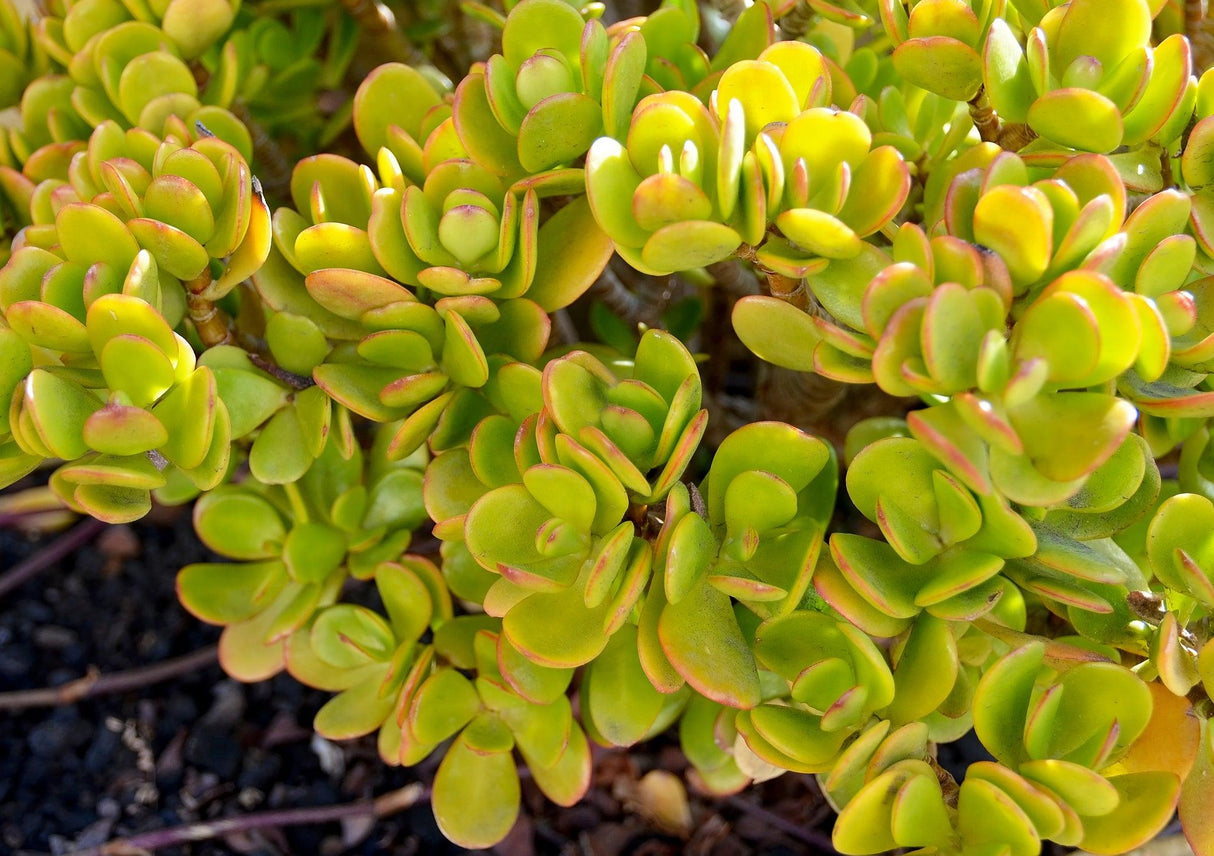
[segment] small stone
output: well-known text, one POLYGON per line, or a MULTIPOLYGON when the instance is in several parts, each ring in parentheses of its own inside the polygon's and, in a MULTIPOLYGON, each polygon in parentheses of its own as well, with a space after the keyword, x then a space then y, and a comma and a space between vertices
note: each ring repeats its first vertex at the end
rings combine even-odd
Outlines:
POLYGON ((93 773, 100 773, 110 766, 121 744, 120 734, 108 728, 99 728, 96 736, 84 757, 84 762, 86 769, 93 773))
POLYGON ((34 666, 34 658, 32 652, 28 648, 8 647, 0 647, 0 674, 10 678, 27 676, 34 666))
POLYGON ((40 757, 49 759, 54 758, 64 753, 70 746, 72 742, 71 728, 68 724, 51 720, 39 724, 30 731, 28 739, 29 744, 34 754, 40 757))
POLYGON ((121 560, 135 558, 141 554, 141 542, 129 525, 114 525, 106 528, 97 539, 97 548, 109 558, 121 560))
POLYGON ((234 776, 239 767, 242 755, 241 747, 230 732, 212 728, 202 727, 194 730, 186 741, 185 750, 185 757, 188 762, 212 771, 222 779, 229 779, 234 776))

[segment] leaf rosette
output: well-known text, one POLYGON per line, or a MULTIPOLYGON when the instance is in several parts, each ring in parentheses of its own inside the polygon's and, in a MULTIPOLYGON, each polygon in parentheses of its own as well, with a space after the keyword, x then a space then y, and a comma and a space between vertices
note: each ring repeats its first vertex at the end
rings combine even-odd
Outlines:
POLYGON ((234 94, 212 80, 202 92, 189 63, 225 36, 235 19, 236 6, 228 0, 176 0, 164 6, 162 15, 145 14, 137 16, 118 0, 100 0, 72 7, 63 18, 45 17, 38 26, 38 40, 48 54, 67 69, 74 86, 70 93, 72 107, 91 127, 113 120, 127 127, 142 127, 158 135, 167 134, 167 123, 175 118, 191 126, 199 120, 225 137, 235 137, 245 157, 252 158, 251 139, 241 123, 228 110, 234 94))
POLYGON ((320 92, 340 88, 358 48, 359 29, 354 18, 338 8, 294 8, 285 16, 260 15, 226 34, 217 52, 205 94, 207 102, 229 107, 237 99, 268 132, 300 139, 304 150, 313 151, 330 143, 349 124, 349 109, 317 110, 320 92))
POLYGON ((404 720, 410 735, 432 746, 456 734, 436 774, 432 804, 440 829, 452 840, 466 847, 486 847, 501 839, 514 824, 520 805, 520 784, 513 753, 516 749, 542 792, 559 805, 568 806, 580 800, 590 785, 591 757, 587 734, 574 716, 565 690, 573 673, 566 670, 540 669, 512 649, 505 635, 482 629, 471 639, 472 663, 478 671, 474 684, 450 669, 440 669, 421 686, 404 720), (448 692, 457 683, 459 691, 452 697, 448 692))
MULTIPOLYGON (((718 450, 697 499, 685 485, 676 485, 667 496, 661 528, 654 543, 653 579, 641 610, 638 640, 642 667, 652 684, 668 694, 686 685, 713 702, 736 709, 751 709, 769 696, 770 686, 762 683, 751 640, 756 620, 787 614, 803 601, 822 544, 830 501, 835 492, 838 471, 830 449, 819 440, 779 423, 755 423, 729 435, 718 450)), ((739 771, 730 766, 705 761, 704 771, 718 770, 723 778, 713 787, 735 780, 739 771)))
POLYGON ((333 740, 355 738, 379 729, 381 755, 388 764, 400 764, 400 724, 394 714, 409 702, 434 662, 433 647, 420 642, 424 633, 436 631, 453 616, 452 604, 437 567, 422 557, 406 554, 395 561, 384 561, 374 571, 374 580, 387 614, 387 619, 367 608, 348 604, 329 605, 319 609, 306 625, 294 631, 286 644, 286 668, 292 676, 308 686, 339 693, 317 712, 313 727, 322 735, 333 740))
POLYGON ((965 106, 945 97, 918 87, 887 85, 870 95, 860 92, 848 107, 849 112, 859 115, 873 132, 873 146, 892 145, 908 163, 920 163, 929 176, 956 154, 969 146, 967 139, 973 123, 965 106))
POLYGON ((995 20, 990 27, 983 55, 983 81, 992 106, 1004 122, 1024 123, 1042 138, 1042 145, 1033 144, 1032 150, 1069 149, 1090 152, 1110 152, 1123 145, 1136 148, 1148 143, 1169 148, 1179 137, 1191 117, 1197 95, 1197 81, 1193 79, 1190 43, 1176 34, 1151 47, 1152 9, 1147 0, 1080 0, 1051 8, 1027 34, 1023 47, 1005 20, 995 20))
POLYGON ((163 140, 141 129, 123 131, 116 122, 103 122, 90 137, 87 150, 73 159, 64 179, 51 178, 38 184, 29 206, 34 224, 27 232, 27 244, 54 250, 74 266, 105 265, 94 269, 94 281, 80 288, 87 302, 93 295, 117 290, 140 247, 150 252, 157 267, 147 279, 161 282, 159 298, 172 324, 178 321, 185 308, 185 297, 178 281, 197 281, 190 290, 211 301, 226 295, 263 263, 270 249, 270 214, 244 156, 232 145, 216 137, 188 131, 184 125, 163 140))
POLYGON ((739 713, 735 725, 753 752, 769 763, 807 773, 826 773, 834 764, 846 739, 869 721, 873 713, 895 700, 895 681, 883 653, 869 637, 850 624, 818 612, 798 611, 765 622, 755 631, 755 655, 759 663, 788 682, 788 698, 739 713))
POLYGON ((1125 668, 1110 662, 1083 662, 1057 671, 1045 662, 1045 644, 1035 642, 1008 653, 985 672, 975 695, 975 731, 996 759, 1051 796, 1064 811, 1063 835, 1077 838, 1080 846, 1103 852, 1120 852, 1154 836, 1170 818, 1180 795, 1182 773, 1167 768, 1164 758, 1148 758, 1136 744, 1152 722, 1156 696, 1147 684, 1125 668))
MULTIPOLYGON (((52 476, 51 486, 69 506, 115 523, 138 519, 150 509, 150 491, 165 486, 169 464, 200 489, 214 488, 224 477, 229 460, 230 424, 209 369, 197 366, 193 349, 146 300, 132 294, 101 294, 84 310, 69 274, 66 287, 75 297, 77 315, 37 298, 44 295, 24 296, 7 291, 5 315, 13 332, 31 346, 56 354, 59 360, 34 368, 20 380, 12 394, 8 424, 18 448, 36 459, 60 458, 68 462, 52 476)), ((146 272, 153 264, 145 251, 134 262, 146 272)), ((28 248, 14 257, 21 263, 38 251, 28 248)), ((131 292, 140 292, 138 276, 128 279, 131 292)), ((50 256, 50 268, 68 264, 50 256)), ((21 365, 18 348, 10 365, 21 365)), ((37 278, 25 281, 40 286, 37 278)))
MULTIPOLYGON (((19 121, 0 129, 0 170, 21 170, 25 176, 35 182, 62 172, 73 154, 80 149, 90 130, 88 122, 80 116, 70 101, 74 85, 67 75, 49 73, 36 78, 23 88, 19 105, 19 121)), ((10 173, 4 172, 6 183, 11 180, 10 173)))
POLYGON ((336 314, 377 330, 357 342, 338 345, 312 372, 317 383, 336 402, 363 417, 380 422, 402 421, 387 452, 394 460, 404 457, 428 441, 436 452, 464 443, 479 420, 493 412, 493 406, 481 391, 504 364, 520 361, 531 364, 541 356, 551 323, 541 307, 526 298, 498 302, 476 295, 442 298, 432 307, 415 299, 410 292, 390 280, 349 270, 319 270, 308 277, 309 290, 319 303, 336 314))
POLYGON ((261 485, 252 481, 211 490, 195 504, 194 523, 201 540, 216 552, 238 562, 188 565, 178 576, 178 596, 188 610, 206 622, 224 626, 220 644, 221 660, 228 673, 245 681, 263 680, 283 669, 290 636, 309 622, 318 609, 334 603, 344 582, 350 575, 363 580, 376 575, 383 562, 397 562, 408 546, 412 531, 425 517, 421 496, 421 474, 412 462, 384 467, 365 460, 356 446, 344 451, 332 439, 304 477, 287 487, 261 485))
POLYGON ((781 42, 766 49, 756 60, 734 62, 722 75, 712 97, 712 112, 685 93, 666 92, 644 98, 635 111, 625 144, 606 137, 596 142, 587 158, 587 192, 597 219, 628 263, 646 272, 658 274, 717 262, 738 251, 743 243, 755 248, 756 260, 767 269, 796 278, 825 267, 833 259, 851 259, 862 251, 862 238, 879 230, 894 216, 909 192, 909 171, 893 147, 870 150, 872 135, 859 117, 825 108, 831 101, 831 72, 818 51, 801 43, 781 42), (767 237, 773 222, 779 233, 767 237))
POLYGON ((1010 273, 1015 297, 1033 293, 1064 273, 1078 269, 1107 271, 1115 262, 1122 247, 1120 240, 1111 241, 1122 227, 1126 209, 1126 185, 1113 162, 1106 157, 1078 155, 1065 161, 1046 178, 1032 182, 1027 159, 989 147, 971 150, 983 160, 954 177, 942 198, 941 215, 948 234, 997 253, 1010 273))
MULTIPOLYGON (((485 570, 502 575, 484 595, 489 614, 505 615, 504 632, 514 645, 541 664, 579 666, 598 655, 638 601, 650 573, 653 555, 649 545, 634 536, 632 523, 624 519, 631 507, 659 502, 677 484, 704 431, 707 413, 699 408, 701 389, 698 369, 683 346, 669 334, 650 330, 642 339, 633 365, 620 367, 632 375, 622 379, 588 354, 576 351, 547 365, 542 378, 543 412, 523 422, 509 457, 486 454, 509 441, 508 422, 486 421, 475 431, 468 455, 469 466, 485 486, 500 484, 466 505, 481 487, 474 485, 463 500, 435 489, 430 506, 453 516, 442 526, 445 533, 464 515, 464 540, 471 555, 485 570), (539 615, 563 615, 559 625, 539 620, 539 615)), ((461 468, 464 456, 450 456, 443 464, 461 468)))

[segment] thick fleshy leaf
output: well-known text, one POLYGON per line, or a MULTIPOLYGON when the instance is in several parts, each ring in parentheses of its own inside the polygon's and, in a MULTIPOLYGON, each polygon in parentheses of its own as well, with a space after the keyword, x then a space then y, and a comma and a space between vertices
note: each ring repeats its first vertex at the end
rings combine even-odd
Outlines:
POLYGON ((893 51, 894 66, 902 76, 912 83, 944 97, 958 101, 967 101, 975 95, 982 83, 982 59, 972 47, 947 36, 930 36, 905 41, 893 51))
POLYGON ((436 776, 431 800, 436 820, 443 835, 459 846, 478 849, 491 846, 504 838, 514 824, 520 806, 520 785, 511 752, 479 752, 471 745, 468 737, 462 734, 452 745, 445 756, 436 776))
POLYGON ((691 591, 676 605, 668 604, 661 614, 658 625, 658 634, 666 656, 681 676, 704 696, 729 706, 746 709, 756 706, 760 700, 760 686, 754 657, 742 634, 732 610, 729 598, 703 581, 691 591))
POLYGON ((585 198, 578 198, 564 207, 546 221, 539 231, 538 259, 532 285, 525 295, 549 313, 567 306, 582 295, 599 276, 612 252, 612 243, 607 233, 596 224, 590 204, 585 198))
POLYGON ((284 564, 277 561, 231 564, 190 564, 179 572, 177 579, 177 593, 184 607, 200 619, 215 624, 232 624, 251 617, 273 601, 287 581, 284 564))
POLYGON ((778 366, 800 371, 811 371, 813 367, 813 349, 820 337, 809 315, 781 299, 768 296, 753 295, 744 297, 735 304, 732 315, 734 329, 740 339, 759 358, 778 366))
POLYGON ((583 591, 577 584, 560 591, 551 593, 542 592, 530 595, 509 610, 503 622, 503 630, 514 647, 536 662, 554 668, 573 668, 588 663, 600 655, 609 640, 601 627, 610 605, 608 601, 593 609, 586 609, 583 591))
POLYGON ((1099 93, 1084 88, 1063 88, 1051 91, 1039 97, 1028 110, 1027 121, 1031 128, 1044 137, 1066 146, 1089 152, 1110 152, 1122 143, 1123 125, 1121 114, 1114 103, 1099 93))
POLYGON ((641 258, 652 273, 670 273, 691 268, 706 266, 727 259, 742 243, 741 235, 726 225, 709 221, 684 221, 663 227, 650 235, 641 252, 641 258))
POLYGON ((208 546, 224 555, 239 559, 263 559, 277 556, 286 533, 282 518, 270 502, 253 492, 233 487, 227 487, 209 493, 196 504, 194 512, 194 523, 199 536, 208 546))
POLYGON ((1207 719, 1202 725, 1202 731, 1192 772, 1184 781, 1179 801, 1179 813, 1185 836, 1196 854, 1204 856, 1214 851, 1214 816, 1208 808, 1214 798, 1214 729, 1207 719))
POLYGON ((638 655, 636 626, 626 625, 612 637, 605 650, 588 668, 583 693, 596 731, 614 746, 629 746, 644 738, 665 706, 666 696, 653 687, 642 668, 638 655))
POLYGON ((1101 817, 1084 819, 1084 834, 1080 844, 1083 849, 1098 854, 1117 854, 1141 846, 1156 836, 1173 816, 1181 791, 1181 780, 1175 773, 1164 771, 1151 771, 1110 777, 1109 781, 1115 787, 1120 798, 1116 811, 1101 817))

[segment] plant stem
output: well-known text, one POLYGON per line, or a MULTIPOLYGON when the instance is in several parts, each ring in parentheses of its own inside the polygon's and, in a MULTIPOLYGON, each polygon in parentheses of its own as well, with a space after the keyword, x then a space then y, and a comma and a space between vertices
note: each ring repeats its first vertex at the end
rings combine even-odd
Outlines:
POLYGON ((100 846, 70 851, 66 856, 117 856, 131 852, 146 851, 211 839, 230 834, 283 826, 326 823, 348 819, 372 817, 380 819, 413 806, 429 797, 429 790, 417 782, 371 800, 364 800, 346 804, 257 812, 238 817, 186 824, 112 840, 100 846))
POLYGON ((724 800, 727 804, 755 817, 789 835, 814 847, 823 854, 833 854, 837 853, 830 838, 789 820, 759 805, 750 802, 738 796, 732 796, 724 800))
POLYGON ((234 335, 227 314, 212 301, 203 297, 203 293, 212 282, 212 277, 209 265, 195 278, 185 283, 188 314, 204 346, 208 348, 220 345, 234 344, 234 335))
POLYGON ((968 103, 971 118, 983 141, 988 142, 998 142, 1002 128, 1000 120, 994 111, 984 87, 980 87, 976 95, 968 103))
POLYGON ((734 257, 708 266, 707 271, 726 292, 731 298, 735 299, 760 293, 752 273, 745 269, 734 257))
POLYGON ((270 359, 255 351, 251 350, 246 346, 250 360, 255 366, 293 389, 301 391, 315 385, 313 378, 296 374, 280 367, 270 359))
POLYGON ((50 566, 64 558, 90 541, 100 533, 106 524, 93 518, 80 523, 68 532, 53 541, 0 576, 0 599, 50 566))
POLYGON ((805 288, 803 279, 797 279, 768 271, 766 279, 771 296, 777 297, 804 311, 809 310, 809 301, 808 294, 805 288))
POLYGON ((625 285, 608 263, 591 288, 593 294, 603 300, 604 304, 615 314, 623 320, 632 325, 645 321, 649 314, 643 301, 625 285))
POLYGON ((307 523, 310 518, 308 507, 296 482, 288 482, 282 485, 286 495, 297 524, 307 523))
POLYGON ((372 47, 390 61, 402 62, 414 66, 427 63, 426 58, 411 44, 398 27, 395 15, 386 5, 378 0, 341 0, 342 7, 358 24, 361 30, 367 35, 372 47))
POLYGON ((293 171, 293 165, 276 142, 269 135, 243 102, 235 101, 232 105, 232 112, 248 129, 253 145, 254 158, 262 168, 259 178, 267 191, 272 198, 289 198, 290 181, 293 171))
POLYGON ((1184 0, 1184 31, 1192 46, 1194 71, 1199 75, 1208 67, 1214 55, 1214 46, 1207 20, 1208 6, 1207 0, 1184 0))
POLYGON ((57 687, 0 693, 0 711, 18 711, 33 708, 65 705, 98 696, 130 691, 205 668, 217 662, 217 646, 212 645, 186 655, 147 666, 103 675, 93 667, 86 676, 57 687))
POLYGON ((1001 128, 997 143, 1007 151, 1017 152, 1038 137, 1037 133, 1025 123, 1009 123, 1001 128))

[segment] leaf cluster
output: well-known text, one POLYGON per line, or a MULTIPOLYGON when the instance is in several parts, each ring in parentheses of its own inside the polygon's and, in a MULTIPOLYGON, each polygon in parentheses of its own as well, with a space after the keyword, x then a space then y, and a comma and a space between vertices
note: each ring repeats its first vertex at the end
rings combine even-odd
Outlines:
MULTIPOLYGON (((455 76, 393 56, 364 75, 359 56, 387 46, 377 3, 323 7, 207 0, 83 0, 49 4, 35 22, 0 4, 0 164, 0 485, 51 465, 50 488, 70 508, 114 523, 139 519, 157 502, 193 503, 196 532, 224 560, 180 569, 179 600, 200 620, 223 626, 221 662, 240 681, 282 672, 333 694, 313 725, 332 740, 375 734, 385 763, 412 764, 439 753, 432 805, 443 834, 464 847, 489 847, 507 835, 520 809, 519 764, 552 801, 571 806, 590 787, 591 745, 629 746, 676 727, 696 788, 724 795, 788 770, 815 775, 839 815, 833 840, 838 851, 1035 855, 1047 840, 1101 854, 1125 853, 1156 836, 1177 809, 1196 853, 1214 854, 1209 808, 1214 799, 1214 382, 1214 74, 1201 72, 1174 4, 1155 0, 767 0, 728 20, 690 0, 666 0, 648 16, 604 24, 604 6, 548 0, 466 5, 469 27, 489 28, 495 50, 455 76), (729 412, 720 376, 722 315, 755 361, 882 393, 882 415, 856 422, 838 449, 803 426, 764 419, 762 396, 742 423, 711 431, 729 412), (936 747, 973 731, 994 760, 972 765, 960 785, 936 763, 936 747), (760 293, 740 291, 734 265, 753 272, 760 293), (684 302, 649 307, 663 286, 684 302), (576 341, 584 319, 602 342, 576 341)), ((408 31, 437 54, 445 31, 428 5, 408 31)))

